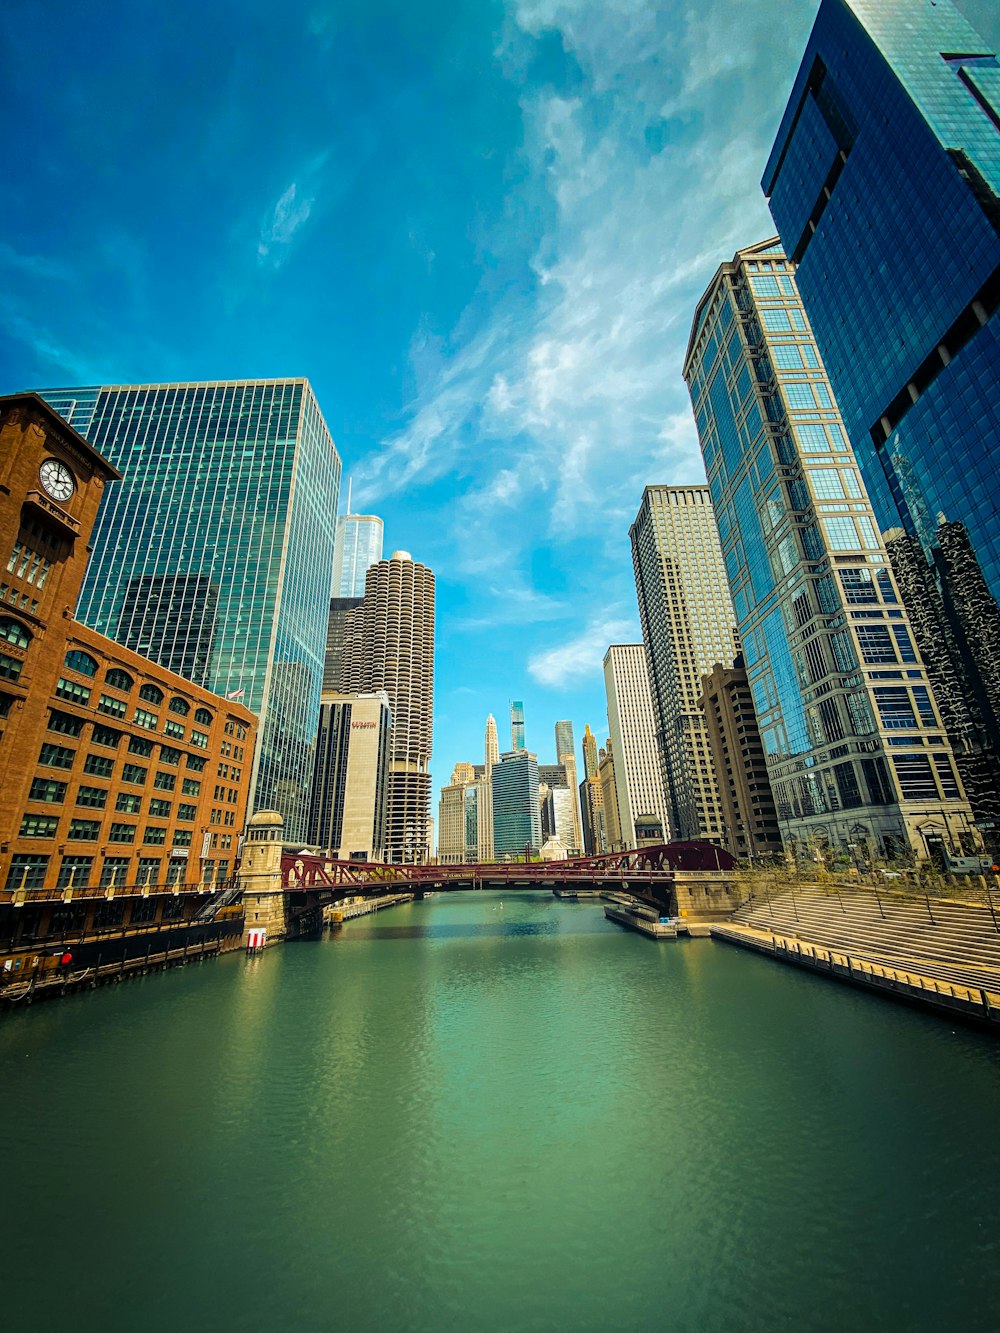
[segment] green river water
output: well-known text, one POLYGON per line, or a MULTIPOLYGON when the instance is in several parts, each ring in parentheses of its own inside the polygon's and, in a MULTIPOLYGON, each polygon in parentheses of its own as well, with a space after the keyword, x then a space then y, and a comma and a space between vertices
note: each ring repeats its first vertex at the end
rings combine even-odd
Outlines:
POLYGON ((560 903, 548 895, 442 894, 360 920, 325 938, 288 944, 250 961, 240 955, 0 1016, 0 1321, 9 1329, 208 1330, 972 1330, 1000 1329, 1000 1049, 990 1038, 707 940, 656 943, 607 923, 598 903, 560 903))

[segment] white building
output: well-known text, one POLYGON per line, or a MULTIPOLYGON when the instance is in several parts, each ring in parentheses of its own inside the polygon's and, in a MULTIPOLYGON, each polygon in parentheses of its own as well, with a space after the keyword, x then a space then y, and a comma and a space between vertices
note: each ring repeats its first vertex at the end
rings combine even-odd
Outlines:
POLYGON ((604 659, 609 728, 615 760, 615 781, 621 839, 626 849, 634 848, 644 842, 669 840, 669 830, 661 764, 656 735, 656 723, 643 644, 618 644, 609 646, 604 659))

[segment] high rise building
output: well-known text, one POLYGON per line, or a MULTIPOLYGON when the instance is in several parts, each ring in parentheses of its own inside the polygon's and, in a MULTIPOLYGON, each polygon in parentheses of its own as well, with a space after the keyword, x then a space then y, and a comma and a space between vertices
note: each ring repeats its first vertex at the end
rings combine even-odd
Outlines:
POLYGON ((512 750, 516 751, 525 749, 525 726, 523 701, 513 700, 510 705, 511 739, 512 750))
POLYGON ((388 861, 420 864, 429 858, 431 849, 427 841, 432 779, 428 768, 432 745, 435 597, 434 574, 404 551, 395 551, 390 560, 382 560, 368 569, 364 602, 350 614, 349 638, 344 647, 344 688, 352 693, 367 693, 384 690, 389 697, 393 723, 389 777, 386 849, 388 861))
POLYGON ((630 530, 638 602, 656 721, 671 835, 681 840, 703 838, 719 842, 722 836, 721 815, 703 716, 697 705, 702 677, 718 661, 731 661, 736 648, 735 621, 709 489, 698 486, 648 486, 645 490, 638 514, 630 530))
POLYGON ((464 864, 468 861, 477 859, 475 855, 478 814, 473 766, 459 762, 453 771, 450 783, 441 789, 437 833, 438 860, 440 864, 464 864), (473 855, 469 857, 469 844, 471 840, 473 855), (471 818, 472 822, 471 831, 468 826, 471 818))
POLYGON ((366 695, 346 695, 324 691, 321 696, 320 717, 306 841, 311 846, 327 849, 336 860, 381 861, 385 855, 386 815, 392 718, 388 695, 382 691, 366 695))
POLYGON ((995 53, 947 0, 823 0, 762 181, 786 253, 796 262, 798 286, 881 528, 899 527, 916 536, 930 555, 938 514, 964 524, 993 596, 1000 597, 1000 526, 997 522, 996 462, 1000 449, 1000 245, 1000 71, 995 53))
POLYGON ((497 857, 523 857, 527 849, 530 855, 536 854, 542 843, 539 803, 539 787, 537 757, 524 749, 501 754, 500 760, 492 769, 493 836, 494 852, 497 857))
POLYGON ((231 382, 135 385, 45 391, 42 396, 125 476, 121 485, 107 492, 94 534, 94 551, 77 606, 80 620, 170 669, 180 671, 227 698, 240 701, 259 716, 259 737, 252 779, 254 808, 280 811, 289 841, 304 841, 322 678, 341 461, 308 382, 304 378, 231 382))
POLYGON ((348 512, 337 519, 333 571, 332 594, 333 598, 356 598, 364 595, 367 570, 382 558, 383 535, 383 521, 376 516, 352 514, 348 512))
POLYGON ((362 603, 363 597, 335 597, 330 599, 323 678, 323 690, 336 692, 342 689, 345 678, 345 647, 351 636, 352 614, 362 603))
POLYGON ((582 744, 584 762, 584 779, 596 777, 598 764, 598 746, 597 741, 587 723, 582 744))
POLYGON ((806 855, 826 846, 842 854, 862 844, 878 855, 923 857, 975 848, 969 812, 941 721, 840 416, 795 286, 794 267, 774 241, 748 247, 720 267, 697 307, 684 366, 718 522, 746 666, 785 847, 806 855))
POLYGON ((642 842, 666 842, 669 837, 661 762, 656 737, 656 725, 643 644, 610 645, 603 660, 610 735, 616 766, 616 789, 618 804, 618 821, 624 849, 632 849, 639 845, 638 829, 642 831, 642 842))
POLYGON ((599 777, 595 775, 584 779, 579 785, 579 795, 582 818, 583 849, 587 855, 596 855, 606 851, 603 799, 603 794, 599 777))
POLYGON ((487 777, 493 765, 499 762, 499 750, 497 728, 495 719, 491 713, 487 718, 485 736, 485 764, 487 777))
POLYGON ((723 814, 725 846, 736 857, 749 859, 779 857, 783 849, 764 753, 743 658, 738 654, 730 668, 717 663, 712 672, 703 678, 700 705, 704 713, 723 814))
POLYGON ((622 834, 618 811, 617 776, 613 742, 609 736, 605 747, 599 751, 598 777, 601 793, 602 831, 604 845, 603 850, 607 852, 614 852, 623 850, 622 834))
POLYGON ((581 815, 578 797, 578 779, 576 763, 573 724, 568 720, 556 721, 555 728, 556 754, 557 762, 563 766, 566 776, 566 782, 571 794, 571 802, 573 814, 573 828, 566 840, 567 847, 575 852, 584 850, 581 815))

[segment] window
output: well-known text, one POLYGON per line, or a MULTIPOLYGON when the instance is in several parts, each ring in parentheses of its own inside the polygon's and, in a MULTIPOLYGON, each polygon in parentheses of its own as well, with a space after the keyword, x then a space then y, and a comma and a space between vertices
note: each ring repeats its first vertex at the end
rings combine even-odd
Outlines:
POLYGON ((72 855, 63 857, 56 883, 57 888, 87 887, 90 877, 94 856, 72 855))
POLYGON ((134 825, 122 822, 113 822, 110 827, 107 839, 111 842, 128 843, 133 843, 135 839, 136 826, 134 825))
POLYGON ((71 701, 83 706, 89 702, 91 692, 90 688, 65 678, 59 678, 55 691, 55 696, 71 701))
POLYGON ((84 774, 110 778, 114 767, 114 760, 106 756, 92 754, 87 756, 83 768, 84 774))
POLYGON ((153 787, 162 790, 173 791, 176 783, 176 779, 175 775, 161 771, 157 771, 154 778, 153 787))
POLYGON ((127 763, 123 766, 122 779, 123 781, 140 785, 145 784, 148 774, 148 768, 131 763, 127 763))
POLYGON ((64 799, 67 788, 67 783, 43 778, 35 778, 31 785, 28 796, 29 800, 51 803, 61 803, 64 799))
POLYGON ((0 617, 0 639, 4 640, 19 648, 25 649, 30 645, 31 636, 21 623, 9 617, 0 617))
POLYGON ((192 840, 192 831, 177 829, 173 835, 172 842, 174 846, 190 847, 192 840))
POLYGON ((74 649, 67 652, 64 661, 67 668, 78 673, 91 677, 95 676, 99 665, 92 656, 80 650, 74 649))
POLYGON ((935 754, 933 758, 943 796, 947 798, 957 799, 960 795, 957 779, 949 757, 944 754, 935 754))
POLYGON ((937 800, 938 794, 929 758, 923 755, 893 755, 891 760, 899 783, 903 798, 907 800, 937 800))
POLYGON ((171 802, 161 798, 151 798, 149 804, 149 808, 148 812, 151 817, 166 818, 170 818, 172 806, 171 802))
POLYGON ((856 550, 859 546, 858 538, 853 519, 846 517, 823 517, 821 522, 829 547, 834 550, 856 550))
POLYGON ((54 838, 58 827, 58 817, 30 814, 23 815, 18 836, 33 838, 54 838))
POLYGON ((879 599, 871 572, 868 568, 840 569, 839 574, 846 600, 849 604, 856 605, 878 604, 879 599))
POLYGON ((167 719, 164 724, 164 730, 165 734, 173 738, 180 739, 184 738, 185 728, 182 724, 171 719, 167 719))
POLYGON ((184 880, 187 867, 184 859, 172 857, 168 862, 167 875, 167 883, 171 885, 181 884, 184 880))
POLYGON ((160 858, 140 857, 139 862, 138 883, 143 886, 159 882, 160 866, 160 858))
POLYGON ((196 730, 192 730, 190 740, 192 744, 201 748, 207 748, 208 744, 208 734, 196 730))
POLYGON ((196 796, 200 795, 201 786, 201 782, 197 780, 185 777, 182 781, 182 793, 185 795, 191 795, 196 796))
POLYGON ((205 758, 190 754, 185 755, 185 763, 187 768, 196 772, 200 772, 204 770, 206 763, 205 758))
POLYGON ((92 733, 92 743, 116 749, 121 738, 122 733, 116 729, 95 723, 92 733))
POLYGON ((868 665, 887 664, 895 664, 897 659, 888 626, 881 624, 859 624, 855 626, 863 662, 868 665))
POLYGON ((155 705, 160 705, 164 697, 163 691, 153 684, 147 683, 141 686, 139 690, 139 698, 155 705))
POLYGON ((62 734, 76 737, 82 734, 84 720, 52 709, 47 728, 62 734))
POLYGON ((179 765, 181 755, 181 751, 173 747, 161 745, 160 750, 160 761, 172 765, 179 765))
POLYGON ((119 718, 125 718, 127 711, 127 705, 124 701, 105 694, 101 694, 97 706, 97 711, 119 718))
MULTIPOLYGON (((108 687, 124 692, 129 692, 133 688, 134 680, 127 672, 118 668, 113 668, 108 670, 105 676, 105 682, 108 687)), ((124 860, 127 865, 127 858, 118 858, 124 860)))
POLYGON ((181 716, 187 716, 190 711, 190 706, 186 701, 179 697, 174 697, 168 706, 170 711, 181 716))
POLYGON ((100 879, 100 888, 116 887, 127 882, 130 857, 105 856, 100 879))
POLYGON ((87 840, 96 841, 99 837, 101 824, 99 820, 72 819, 70 823, 68 835, 69 840, 87 840))
POLYGON ((19 679, 23 666, 22 661, 11 657, 6 654, 0 653, 0 678, 15 682, 19 679))
POLYGON ((94 915, 94 929, 110 929, 122 924, 124 917, 124 902, 104 902, 98 907, 94 915))
POLYGON ((137 707, 135 710, 133 719, 136 724, 149 730, 156 730, 158 726, 158 716, 144 709, 137 707))
POLYGON ((7 572, 14 573, 17 578, 24 578, 29 583, 34 584, 40 589, 44 587, 50 567, 49 560, 41 556, 18 539, 13 545, 12 553, 7 566, 7 572))
POLYGON ((891 627, 899 652, 899 660, 903 663, 916 663, 917 659, 915 650, 905 626, 894 623, 891 627))
POLYGON ((815 495, 819 499, 839 499, 846 498, 845 492, 840 473, 834 469, 809 469, 807 473, 815 495))
POLYGON ((906 687, 876 687, 874 693, 882 726, 889 730, 916 729, 918 725, 906 687))
POLYGON ((130 753, 146 757, 151 756, 153 751, 153 742, 140 737, 130 736, 128 748, 130 753))
POLYGON ((115 809, 119 812, 130 813, 135 814, 140 812, 142 799, 140 795, 132 793, 121 793, 117 796, 115 809))
POLYGON ((16 854, 12 858, 7 878, 6 886, 7 890, 38 889, 43 887, 50 857, 48 855, 26 854, 16 854))
POLYGON ((210 726, 213 719, 212 713, 208 710, 202 707, 197 709, 194 714, 194 721, 199 724, 205 726, 210 726))
POLYGON ((166 829, 161 827, 147 826, 145 830, 143 842, 146 844, 153 845, 164 845, 166 841, 166 829))
POLYGON ((105 808, 108 794, 107 789, 82 784, 77 791, 76 804, 80 806, 101 809, 105 808))
POLYGON ((67 769, 73 766, 76 750, 53 744, 43 744, 40 751, 39 764, 67 769))
POLYGON ((913 686, 913 697, 921 723, 925 727, 933 728, 938 725, 935 715, 933 705, 928 688, 924 686, 913 686))
POLYGON ((179 820, 192 821, 196 818, 196 805, 182 803, 178 805, 177 816, 179 820))

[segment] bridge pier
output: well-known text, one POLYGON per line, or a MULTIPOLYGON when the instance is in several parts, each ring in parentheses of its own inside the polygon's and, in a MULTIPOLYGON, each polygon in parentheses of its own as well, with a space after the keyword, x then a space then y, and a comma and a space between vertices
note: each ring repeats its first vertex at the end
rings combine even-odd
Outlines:
POLYGON ((243 886, 244 920, 244 948, 251 928, 266 931, 265 947, 281 941, 287 935, 286 896, 283 888, 281 862, 284 824, 280 812, 262 811, 250 818, 238 877, 243 886))

